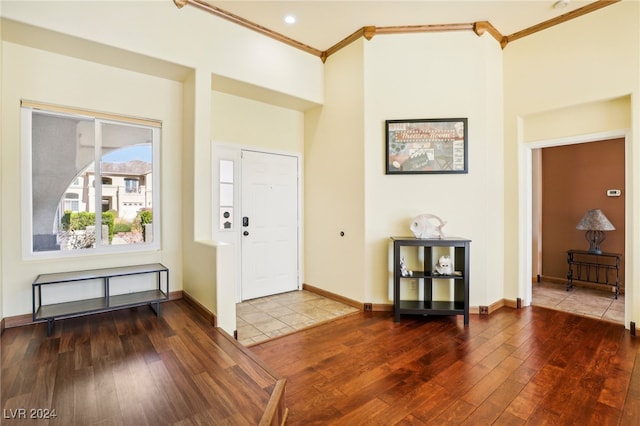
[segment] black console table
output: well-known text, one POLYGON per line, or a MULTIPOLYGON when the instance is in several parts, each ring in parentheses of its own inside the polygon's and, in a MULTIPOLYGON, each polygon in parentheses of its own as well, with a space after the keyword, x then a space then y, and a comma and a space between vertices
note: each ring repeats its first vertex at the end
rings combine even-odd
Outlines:
POLYGON ((615 288, 615 298, 618 298, 620 283, 620 261, 623 254, 615 253, 603 253, 597 254, 582 250, 567 250, 567 257, 568 266, 567 279, 567 291, 572 289, 574 280, 613 287, 615 288))
POLYGON ((409 237, 390 237, 393 242, 394 262, 393 266, 394 284, 394 321, 399 323, 401 314, 438 315, 463 315, 465 327, 469 324, 469 252, 470 240, 462 238, 451 237, 440 239, 421 239, 409 237), (401 268, 401 248, 407 246, 422 250, 424 261, 421 271, 411 271, 411 275, 403 275, 401 268), (433 254, 434 247, 453 247, 452 265, 453 269, 450 275, 439 274, 433 268, 438 259, 433 254), (400 300, 400 287, 410 279, 422 279, 424 283, 424 300, 400 300), (433 300, 433 283, 435 279, 454 280, 454 290, 452 300, 433 300))

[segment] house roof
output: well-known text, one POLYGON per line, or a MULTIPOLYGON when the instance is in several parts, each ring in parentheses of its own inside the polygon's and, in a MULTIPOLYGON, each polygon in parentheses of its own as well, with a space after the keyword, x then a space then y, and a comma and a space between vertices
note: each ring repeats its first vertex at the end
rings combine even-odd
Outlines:
POLYGON ((106 162, 102 164, 102 173, 105 174, 116 175, 114 174, 127 175, 137 175, 139 176, 148 174, 152 172, 152 164, 150 163, 139 160, 132 160, 125 162, 106 162))

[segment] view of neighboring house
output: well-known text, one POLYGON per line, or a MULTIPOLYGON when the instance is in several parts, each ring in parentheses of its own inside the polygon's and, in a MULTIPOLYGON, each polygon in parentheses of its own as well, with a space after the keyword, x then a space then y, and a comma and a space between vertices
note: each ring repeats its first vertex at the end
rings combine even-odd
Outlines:
MULTIPOLYGON (((95 167, 93 163, 88 167, 77 177, 73 181, 66 190, 59 204, 56 214, 56 223, 58 227, 63 221, 62 219, 66 212, 78 213, 83 212, 93 213, 97 211, 96 200, 101 199, 101 213, 110 211, 115 212, 115 223, 133 224, 142 209, 152 209, 152 164, 141 160, 130 160, 123 162, 102 162, 100 193, 97 195, 95 167)), ((58 241, 58 247, 73 248, 80 248, 93 247, 93 237, 88 243, 79 241, 86 239, 77 235, 85 235, 85 230, 78 230, 73 233, 78 234, 71 237, 67 235, 63 237, 67 242, 58 241)), ((103 228, 102 240, 111 244, 128 244, 127 240, 121 238, 111 241, 108 234, 106 224, 103 228)), ((139 236, 130 242, 139 242, 139 236)), ((59 235, 66 235, 59 233, 63 230, 57 229, 59 235)))
MULTIPOLYGON (((141 208, 152 208, 152 164, 139 160, 132 160, 127 162, 117 163, 102 163, 102 183, 101 187, 102 213, 111 210, 117 212, 116 217, 124 221, 133 222, 141 208)), ((65 211, 80 212, 96 212, 95 201, 96 197, 95 178, 95 169, 93 164, 78 176, 68 188, 60 205, 60 217, 65 211)))

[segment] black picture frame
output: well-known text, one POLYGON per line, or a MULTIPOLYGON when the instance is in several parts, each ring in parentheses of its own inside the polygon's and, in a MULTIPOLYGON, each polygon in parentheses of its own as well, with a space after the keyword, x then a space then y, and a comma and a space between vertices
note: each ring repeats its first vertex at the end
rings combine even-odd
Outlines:
POLYGON ((468 118, 445 118, 441 119, 413 119, 385 120, 386 146, 386 174, 439 174, 468 173, 468 118))

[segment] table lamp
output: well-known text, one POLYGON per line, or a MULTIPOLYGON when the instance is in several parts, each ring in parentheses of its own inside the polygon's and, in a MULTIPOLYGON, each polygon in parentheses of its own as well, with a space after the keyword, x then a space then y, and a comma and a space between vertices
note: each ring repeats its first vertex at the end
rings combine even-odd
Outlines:
POLYGON ((596 254, 602 254, 602 250, 600 249, 600 245, 605 239, 605 235, 604 231, 608 231, 615 230, 615 228, 600 209, 591 209, 587 211, 582 219, 576 227, 579 230, 586 230, 585 237, 589 244, 589 253, 596 254))

